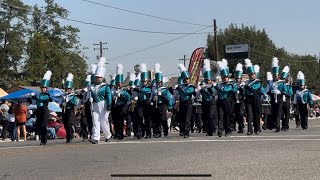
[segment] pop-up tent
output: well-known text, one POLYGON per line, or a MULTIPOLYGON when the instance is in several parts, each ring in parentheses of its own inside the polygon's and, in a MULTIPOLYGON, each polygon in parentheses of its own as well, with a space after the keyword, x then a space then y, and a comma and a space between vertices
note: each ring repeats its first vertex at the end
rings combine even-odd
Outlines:
POLYGON ((1 87, 0 90, 0 97, 2 97, 8 95, 1 87))
POLYGON ((28 96, 28 94, 33 93, 38 94, 39 92, 34 90, 28 89, 24 89, 14 92, 2 97, 0 97, 0 100, 11 100, 20 99, 27 98, 28 96))

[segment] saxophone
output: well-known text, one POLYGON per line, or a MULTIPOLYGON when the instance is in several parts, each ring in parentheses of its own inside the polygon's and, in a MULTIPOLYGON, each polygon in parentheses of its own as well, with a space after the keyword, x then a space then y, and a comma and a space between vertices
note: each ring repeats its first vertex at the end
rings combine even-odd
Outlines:
POLYGON ((300 91, 298 95, 300 96, 302 104, 306 104, 306 103, 303 98, 304 94, 309 91, 307 90, 309 89, 305 89, 301 91, 300 91))
POLYGON ((134 99, 131 100, 130 109, 129 107, 130 112, 134 112, 134 109, 137 101, 134 99))

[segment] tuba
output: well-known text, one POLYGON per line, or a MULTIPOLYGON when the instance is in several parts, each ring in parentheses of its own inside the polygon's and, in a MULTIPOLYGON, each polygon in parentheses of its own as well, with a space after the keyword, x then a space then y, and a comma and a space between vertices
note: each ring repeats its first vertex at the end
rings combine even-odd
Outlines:
POLYGON ((210 61, 210 66, 211 70, 212 78, 215 79, 220 75, 220 69, 218 63, 215 61, 210 61))

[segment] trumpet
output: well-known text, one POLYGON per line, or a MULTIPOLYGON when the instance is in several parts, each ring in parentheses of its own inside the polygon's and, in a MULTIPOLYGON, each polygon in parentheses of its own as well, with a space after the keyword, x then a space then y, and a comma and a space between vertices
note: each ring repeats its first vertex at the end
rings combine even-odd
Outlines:
POLYGON ((131 102, 129 110, 130 112, 134 112, 134 109, 137 101, 134 99, 132 99, 131 102))
POLYGON ((281 82, 284 82, 284 80, 279 80, 274 82, 273 83, 273 92, 275 100, 275 103, 278 103, 278 94, 280 94, 275 91, 278 90, 278 87, 281 82))
POLYGON ((240 93, 238 89, 237 92, 235 94, 236 103, 240 103, 239 98, 239 93, 240 93))
POLYGON ((114 98, 115 96, 114 103, 115 101, 115 106, 116 106, 118 99, 119 96, 121 91, 123 90, 120 88, 115 91, 115 95, 114 98))

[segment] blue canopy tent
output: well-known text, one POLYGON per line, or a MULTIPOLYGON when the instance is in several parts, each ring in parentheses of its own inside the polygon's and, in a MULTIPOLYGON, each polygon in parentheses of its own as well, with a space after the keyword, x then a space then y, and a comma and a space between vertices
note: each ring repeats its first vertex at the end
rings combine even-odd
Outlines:
POLYGON ((28 89, 24 89, 14 92, 2 97, 0 97, 0 100, 8 100, 21 99, 29 97, 27 95, 31 93, 33 93, 38 94, 39 92, 34 90, 28 89))
MULTIPOLYGON (((55 112, 62 112, 62 110, 57 103, 51 102, 49 102, 48 107, 49 110, 55 112)), ((28 106, 29 111, 30 110, 37 109, 37 105, 32 104, 28 106)))

